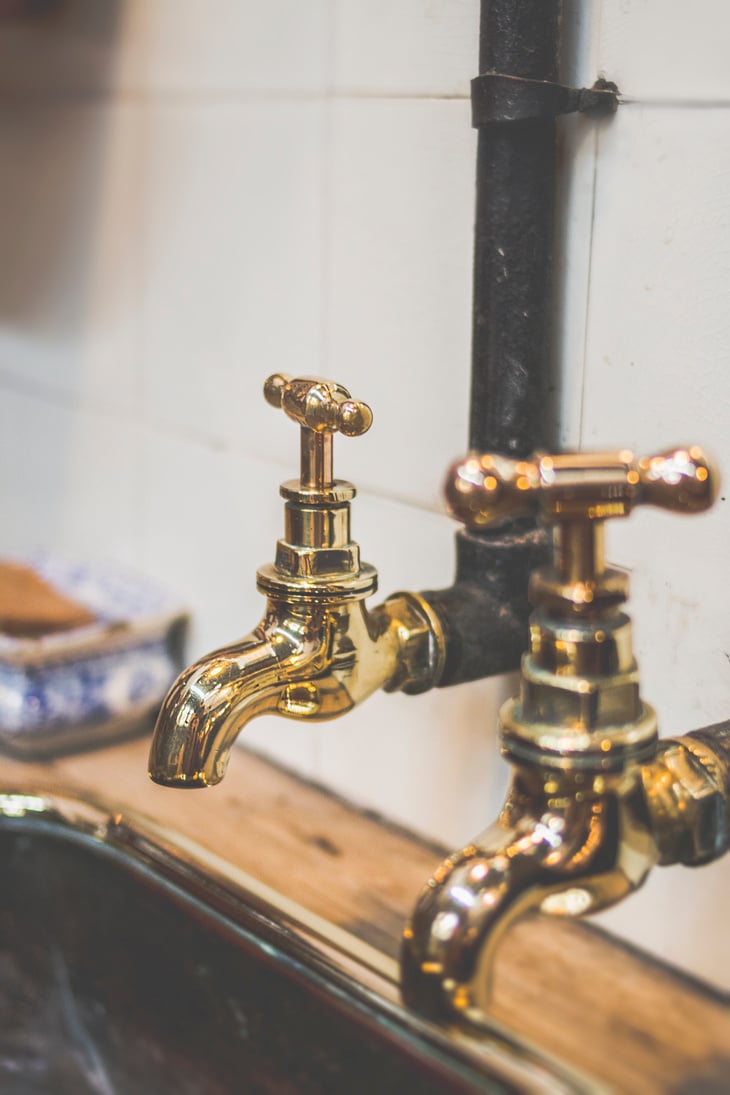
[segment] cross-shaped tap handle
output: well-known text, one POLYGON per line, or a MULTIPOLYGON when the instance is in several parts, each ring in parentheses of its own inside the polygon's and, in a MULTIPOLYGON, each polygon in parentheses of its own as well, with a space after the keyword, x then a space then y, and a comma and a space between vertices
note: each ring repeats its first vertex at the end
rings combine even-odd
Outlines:
POLYGON ((353 400, 346 388, 335 382, 315 377, 292 377, 277 372, 267 379, 264 386, 264 396, 270 405, 283 409, 286 415, 301 426, 301 487, 308 490, 325 491, 333 485, 332 442, 333 433, 338 432, 351 437, 362 435, 369 429, 373 419, 372 411, 366 403, 353 400))
POLYGON ((471 454, 451 468, 445 484, 446 498, 451 514, 471 528, 483 528, 513 517, 534 513, 546 524, 578 521, 591 522, 626 516, 638 505, 652 505, 680 513, 696 513, 708 509, 713 503, 717 489, 717 475, 707 457, 697 445, 639 459, 629 451, 549 455, 538 453, 522 461, 493 454, 471 454))
POLYGON ((603 552, 603 522, 610 518, 628 516, 637 505, 653 505, 678 513, 699 513, 711 507, 717 492, 718 477, 705 453, 696 445, 638 459, 629 451, 548 455, 541 452, 521 461, 499 455, 473 453, 451 468, 444 489, 451 514, 472 529, 482 529, 514 517, 536 514, 542 522, 556 528, 553 576, 534 575, 531 588, 543 601, 547 596, 571 603, 577 611, 591 610, 599 604, 625 599, 627 587, 625 577, 606 568, 603 552))

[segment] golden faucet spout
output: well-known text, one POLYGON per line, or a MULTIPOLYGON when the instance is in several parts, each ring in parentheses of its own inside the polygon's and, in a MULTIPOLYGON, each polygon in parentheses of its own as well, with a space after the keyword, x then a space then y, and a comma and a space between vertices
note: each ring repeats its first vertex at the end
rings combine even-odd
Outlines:
POLYGON ((327 664, 331 645, 331 628, 313 614, 299 615, 294 611, 281 614, 272 609, 257 628, 240 642, 217 650, 189 667, 177 680, 167 695, 160 713, 149 759, 149 773, 154 782, 167 786, 189 788, 215 785, 224 777, 233 743, 246 724, 255 717, 266 714, 290 714, 304 703, 305 688, 297 700, 297 683, 318 675, 327 664))
POLYGON ((442 863, 424 888, 404 933, 401 963, 404 1001, 433 1017, 446 1018, 456 1012, 470 1018, 486 1012, 492 998, 496 953, 506 933, 516 922, 535 912, 562 917, 582 916, 608 907, 639 887, 659 857, 643 803, 640 776, 589 779, 570 774, 517 769, 504 810, 497 823, 442 863))

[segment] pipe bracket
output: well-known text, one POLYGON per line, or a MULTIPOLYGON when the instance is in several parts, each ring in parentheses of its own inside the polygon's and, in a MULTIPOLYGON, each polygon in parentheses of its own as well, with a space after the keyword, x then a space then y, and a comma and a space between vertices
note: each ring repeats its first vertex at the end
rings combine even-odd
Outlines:
POLYGON ((563 114, 578 112, 599 118, 614 113, 618 106, 618 87, 613 83, 600 77, 591 88, 574 89, 549 80, 538 80, 494 72, 486 72, 471 81, 472 125, 478 129, 497 124, 551 119, 563 114))

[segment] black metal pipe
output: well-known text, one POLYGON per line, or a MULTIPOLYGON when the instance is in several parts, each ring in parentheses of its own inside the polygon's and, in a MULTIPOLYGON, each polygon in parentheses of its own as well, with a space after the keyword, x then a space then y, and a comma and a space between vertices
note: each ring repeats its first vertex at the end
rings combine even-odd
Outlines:
POLYGON ((717 793, 714 799, 715 807, 714 815, 711 819, 711 828, 713 851, 711 856, 699 862, 698 865, 719 858, 730 850, 730 719, 690 733, 685 738, 698 740, 713 755, 712 770, 711 774, 717 788, 717 793))
MULTIPOLYGON (((524 457, 547 443, 546 411, 551 361, 550 347, 551 281, 556 153, 555 119, 549 115, 538 119, 487 124, 478 130, 472 348, 472 375, 469 447, 524 457)), ((480 34, 480 74, 497 73, 543 81, 558 81, 560 0, 482 0, 480 34)))
MULTIPOLYGON (((469 447, 521 457, 548 443, 547 410, 551 363, 550 315, 552 306, 551 269, 554 215, 555 161, 555 118, 550 115, 515 121, 491 121, 479 126, 477 160, 471 398, 469 447)), ((453 587, 424 594, 438 613, 447 637, 447 657, 441 687, 516 669, 526 644, 529 607, 526 588, 531 570, 549 560, 549 538, 530 521, 520 521, 493 532, 476 534, 463 530, 457 533, 457 573, 453 587)), ((556 82, 558 73, 561 0, 481 0, 480 72, 556 82)))
POLYGON ((438 688, 512 671, 518 667, 527 643, 530 608, 527 595, 529 574, 549 558, 549 543, 544 532, 525 520, 520 526, 512 525, 487 536, 460 529, 456 536, 456 574, 453 586, 439 591, 426 591, 423 595, 438 614, 446 638, 446 659, 438 688))

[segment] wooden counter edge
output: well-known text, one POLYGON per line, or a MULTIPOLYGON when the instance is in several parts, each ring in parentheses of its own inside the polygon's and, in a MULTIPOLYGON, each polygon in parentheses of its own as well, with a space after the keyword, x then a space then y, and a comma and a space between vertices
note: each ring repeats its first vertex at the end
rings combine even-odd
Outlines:
MULTIPOLYGON (((244 750, 234 756, 227 779, 215 790, 181 794, 152 785, 146 775, 147 740, 139 739, 95 752, 64 757, 45 763, 2 759, 2 785, 75 790, 116 807, 132 809, 187 836, 306 907, 392 955, 397 953, 402 923, 443 852, 244 750)), ((727 998, 586 924, 537 917, 515 928, 503 945, 498 965, 494 1016, 531 1041, 623 1092, 729 1092, 730 1088, 730 1011, 727 998)))

